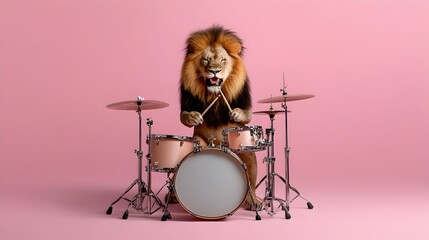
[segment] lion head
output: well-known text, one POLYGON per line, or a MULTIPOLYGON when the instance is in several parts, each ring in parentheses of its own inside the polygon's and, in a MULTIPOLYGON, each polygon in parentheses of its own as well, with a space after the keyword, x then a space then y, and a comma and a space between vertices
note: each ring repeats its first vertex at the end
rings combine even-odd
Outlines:
POLYGON ((187 40, 186 54, 182 68, 181 77, 181 87, 204 102, 215 98, 219 93, 220 87, 226 96, 229 102, 239 95, 243 88, 247 80, 247 75, 242 58, 243 47, 241 39, 236 36, 234 32, 222 28, 218 26, 214 26, 210 28, 192 33, 187 40))

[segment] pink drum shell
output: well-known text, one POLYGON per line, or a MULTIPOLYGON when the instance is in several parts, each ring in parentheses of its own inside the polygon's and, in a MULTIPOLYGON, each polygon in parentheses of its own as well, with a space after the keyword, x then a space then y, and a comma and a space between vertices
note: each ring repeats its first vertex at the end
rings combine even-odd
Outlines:
POLYGON ((194 150, 194 145, 196 141, 194 138, 182 136, 164 135, 151 135, 151 141, 150 145, 151 153, 151 168, 155 170, 155 171, 160 170, 168 170, 176 168, 177 164, 187 155, 194 150))
POLYGON ((262 137, 262 128, 259 126, 245 126, 241 127, 225 129, 223 133, 224 141, 227 145, 227 147, 234 151, 246 151, 246 147, 249 147, 249 149, 254 149, 261 150, 265 149, 259 146, 259 142, 261 141, 260 137, 262 137), (254 130, 260 133, 260 136, 254 133, 252 134, 254 130))

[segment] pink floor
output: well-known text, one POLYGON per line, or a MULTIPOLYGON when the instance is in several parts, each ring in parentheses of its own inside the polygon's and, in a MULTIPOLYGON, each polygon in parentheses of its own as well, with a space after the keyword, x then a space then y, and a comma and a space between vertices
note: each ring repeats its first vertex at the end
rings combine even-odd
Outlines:
POLYGON ((286 220, 282 211, 271 217, 265 212, 261 212, 262 221, 255 221, 255 213, 240 209, 231 217, 218 221, 206 221, 194 218, 187 213, 178 205, 173 205, 170 209, 173 218, 166 222, 160 222, 161 212, 159 211, 151 215, 145 215, 132 210, 127 220, 120 219, 127 204, 123 201, 114 206, 113 214, 109 216, 105 214, 107 207, 125 188, 128 183, 123 182, 123 187, 116 183, 112 188, 102 184, 66 184, 60 187, 22 187, 5 189, 0 197, 0 238, 9 240, 22 239, 122 239, 130 238, 143 239, 254 239, 270 237, 288 239, 429 239, 429 194, 427 187, 405 186, 378 189, 357 187, 346 190, 329 186, 324 189, 316 189, 308 186, 300 191, 311 200, 316 208, 308 210, 304 200, 298 199, 291 203, 291 220, 286 220))

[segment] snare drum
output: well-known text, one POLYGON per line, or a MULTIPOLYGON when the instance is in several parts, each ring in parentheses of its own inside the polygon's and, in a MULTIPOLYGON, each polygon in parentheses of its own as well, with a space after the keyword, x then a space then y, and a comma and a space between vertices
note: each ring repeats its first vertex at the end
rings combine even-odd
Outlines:
POLYGON ((223 143, 225 147, 230 148, 234 152, 238 153, 247 152, 252 152, 264 150, 265 148, 263 137, 263 131, 261 126, 241 126, 243 127, 228 128, 223 131, 223 143))
POLYGON ((195 138, 183 136, 165 135, 160 135, 152 134, 151 137, 150 147, 151 151, 151 169, 158 172, 172 172, 179 162, 188 154, 194 150, 194 146, 197 142, 195 138))
POLYGON ((195 151, 186 156, 179 164, 175 171, 174 181, 175 193, 178 200, 184 209, 194 216, 205 219, 220 219, 232 215, 243 203, 247 193, 248 181, 246 171, 243 163, 236 154, 225 148, 206 147, 195 151))

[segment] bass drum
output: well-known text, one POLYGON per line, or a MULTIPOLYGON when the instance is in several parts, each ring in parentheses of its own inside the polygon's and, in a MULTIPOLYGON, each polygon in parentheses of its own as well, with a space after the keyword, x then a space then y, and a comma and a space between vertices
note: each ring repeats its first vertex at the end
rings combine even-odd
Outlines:
POLYGON ((205 147, 188 154, 180 163, 176 169, 174 180, 175 193, 178 200, 182 207, 192 215, 199 218, 208 219, 221 219, 232 215, 242 204, 247 194, 248 182, 245 166, 238 156, 228 149, 224 148, 205 147))

